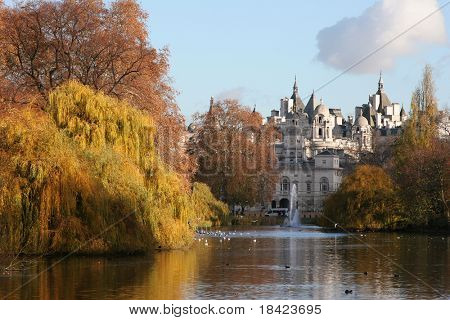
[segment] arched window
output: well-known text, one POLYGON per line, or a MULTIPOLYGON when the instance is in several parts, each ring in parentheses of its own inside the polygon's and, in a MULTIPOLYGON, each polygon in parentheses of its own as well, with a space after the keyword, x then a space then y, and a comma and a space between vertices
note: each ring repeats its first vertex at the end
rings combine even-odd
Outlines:
POLYGON ((328 178, 324 177, 323 176, 320 180, 320 191, 324 192, 322 193, 327 193, 329 190, 329 183, 328 178))
POLYGON ((319 128, 318 133, 319 136, 322 136, 322 128, 319 128))
POLYGON ((285 178, 282 179, 281 186, 281 191, 285 191, 285 192, 289 191, 290 186, 289 179, 285 177, 285 178))

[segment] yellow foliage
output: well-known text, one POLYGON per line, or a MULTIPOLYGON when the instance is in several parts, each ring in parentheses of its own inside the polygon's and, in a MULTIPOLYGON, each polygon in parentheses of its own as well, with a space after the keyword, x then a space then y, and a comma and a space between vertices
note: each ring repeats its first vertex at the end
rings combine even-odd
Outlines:
POLYGON ((193 238, 193 231, 198 224, 204 224, 206 220, 227 214, 226 206, 214 199, 206 186, 195 185, 192 193, 186 181, 166 168, 159 159, 154 146, 155 129, 149 116, 123 102, 94 91, 75 82, 70 82, 51 92, 46 112, 35 109, 11 110, 0 118, 0 206, 0 252, 46 253, 71 251, 77 249, 86 252, 146 251, 158 245, 164 248, 176 248, 189 245, 193 238), (195 192, 199 187, 206 198, 195 192))
POLYGON ((400 218, 400 211, 399 204, 392 181, 385 171, 380 167, 369 165, 361 165, 350 175, 345 177, 337 192, 329 196, 324 205, 324 224, 333 226, 336 223, 345 228, 356 229, 376 229, 395 228, 400 218))

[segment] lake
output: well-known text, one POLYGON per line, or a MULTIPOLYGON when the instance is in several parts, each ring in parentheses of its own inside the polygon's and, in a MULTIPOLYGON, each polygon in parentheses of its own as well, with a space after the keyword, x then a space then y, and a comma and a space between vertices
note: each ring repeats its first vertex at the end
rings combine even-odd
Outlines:
POLYGON ((327 233, 316 227, 306 226, 301 228, 261 227, 222 228, 219 233, 197 235, 194 246, 190 250, 158 251, 151 255, 116 257, 71 257, 46 270, 57 262, 59 258, 41 259, 33 262, 25 270, 6 274, 0 273, 0 297, 11 299, 450 299, 450 241, 448 236, 415 234, 369 233, 359 234, 327 233), (344 290, 352 290, 352 294, 346 294, 344 290))

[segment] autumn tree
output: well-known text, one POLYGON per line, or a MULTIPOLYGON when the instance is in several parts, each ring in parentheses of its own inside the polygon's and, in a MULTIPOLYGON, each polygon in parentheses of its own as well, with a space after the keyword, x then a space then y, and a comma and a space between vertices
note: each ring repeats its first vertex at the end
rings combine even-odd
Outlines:
POLYGON ((174 92, 170 85, 168 77, 168 57, 169 53, 167 49, 157 50, 151 46, 146 24, 148 16, 135 0, 118 0, 111 2, 109 6, 99 0, 74 0, 40 1, 35 0, 17 3, 13 6, 0 6, 0 92, 2 100, 11 105, 24 105, 34 101, 43 108, 50 91, 68 80, 73 80, 120 99, 125 99, 135 107, 145 110, 151 114, 159 130, 156 138, 161 156, 173 167, 179 170, 188 171, 190 162, 181 149, 181 139, 184 127, 184 121, 174 100, 174 92))
POLYGON ((337 192, 329 196, 324 203, 323 225, 334 226, 337 222, 342 228, 357 229, 384 229, 395 228, 402 224, 401 207, 397 197, 394 183, 385 170, 380 167, 372 165, 359 165, 352 174, 345 177, 337 192))
POLYGON ((398 148, 406 147, 404 148, 429 147, 438 134, 438 110, 437 99, 435 96, 435 88, 431 66, 426 65, 423 72, 422 79, 412 94, 411 101, 411 108, 410 117, 406 123, 401 137, 398 142, 398 148))
POLYGON ((217 101, 205 114, 196 114, 195 119, 196 130, 190 144, 190 148, 198 160, 198 171, 195 178, 209 185, 216 196, 224 200, 230 205, 239 205, 243 206, 259 204, 263 204, 271 197, 278 175, 275 169, 276 161, 273 144, 277 132, 272 125, 262 125, 262 118, 260 114, 248 108, 241 105, 234 100, 217 101))
POLYGON ((200 183, 194 183, 190 189, 179 176, 162 164, 155 147, 153 137, 156 132, 153 121, 142 111, 131 106, 125 101, 110 97, 74 81, 70 81, 50 92, 45 111, 35 108, 16 108, 0 111, 0 254, 42 254, 71 252, 75 250, 92 253, 148 251, 155 247, 177 248, 192 244, 195 227, 213 222, 218 223, 228 212, 227 205, 215 199, 207 186, 200 183))
POLYGON ((412 95, 411 102, 411 113, 403 131, 395 146, 393 175, 400 188, 400 195, 408 211, 404 213, 413 226, 445 225, 449 217, 448 201, 449 191, 449 172, 448 168, 450 150, 449 141, 439 140, 438 133, 438 109, 431 67, 427 65, 424 69, 422 79, 412 95))

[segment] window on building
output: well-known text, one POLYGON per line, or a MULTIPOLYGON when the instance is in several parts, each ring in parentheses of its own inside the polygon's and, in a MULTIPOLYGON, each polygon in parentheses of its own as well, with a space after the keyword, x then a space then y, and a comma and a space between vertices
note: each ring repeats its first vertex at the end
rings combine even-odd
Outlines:
POLYGON ((328 178, 324 177, 323 176, 320 180, 320 191, 324 192, 322 193, 327 193, 329 190, 329 183, 328 178))
POLYGON ((326 160, 322 160, 322 164, 326 164, 326 160))
POLYGON ((306 202, 308 212, 309 211, 315 210, 314 209, 314 201, 312 199, 308 199, 306 202))
POLYGON ((322 136, 323 132, 322 134, 322 128, 319 128, 318 132, 319 136, 322 136))
POLYGON ((283 178, 282 180, 281 187, 281 191, 285 191, 285 192, 289 191, 290 184, 288 178, 283 178))
POLYGON ((306 183, 306 187, 307 193, 311 193, 312 188, 311 184, 312 185, 311 181, 307 181, 306 183))
POLYGON ((322 124, 322 117, 319 117, 318 119, 320 124, 321 122, 322 124))

